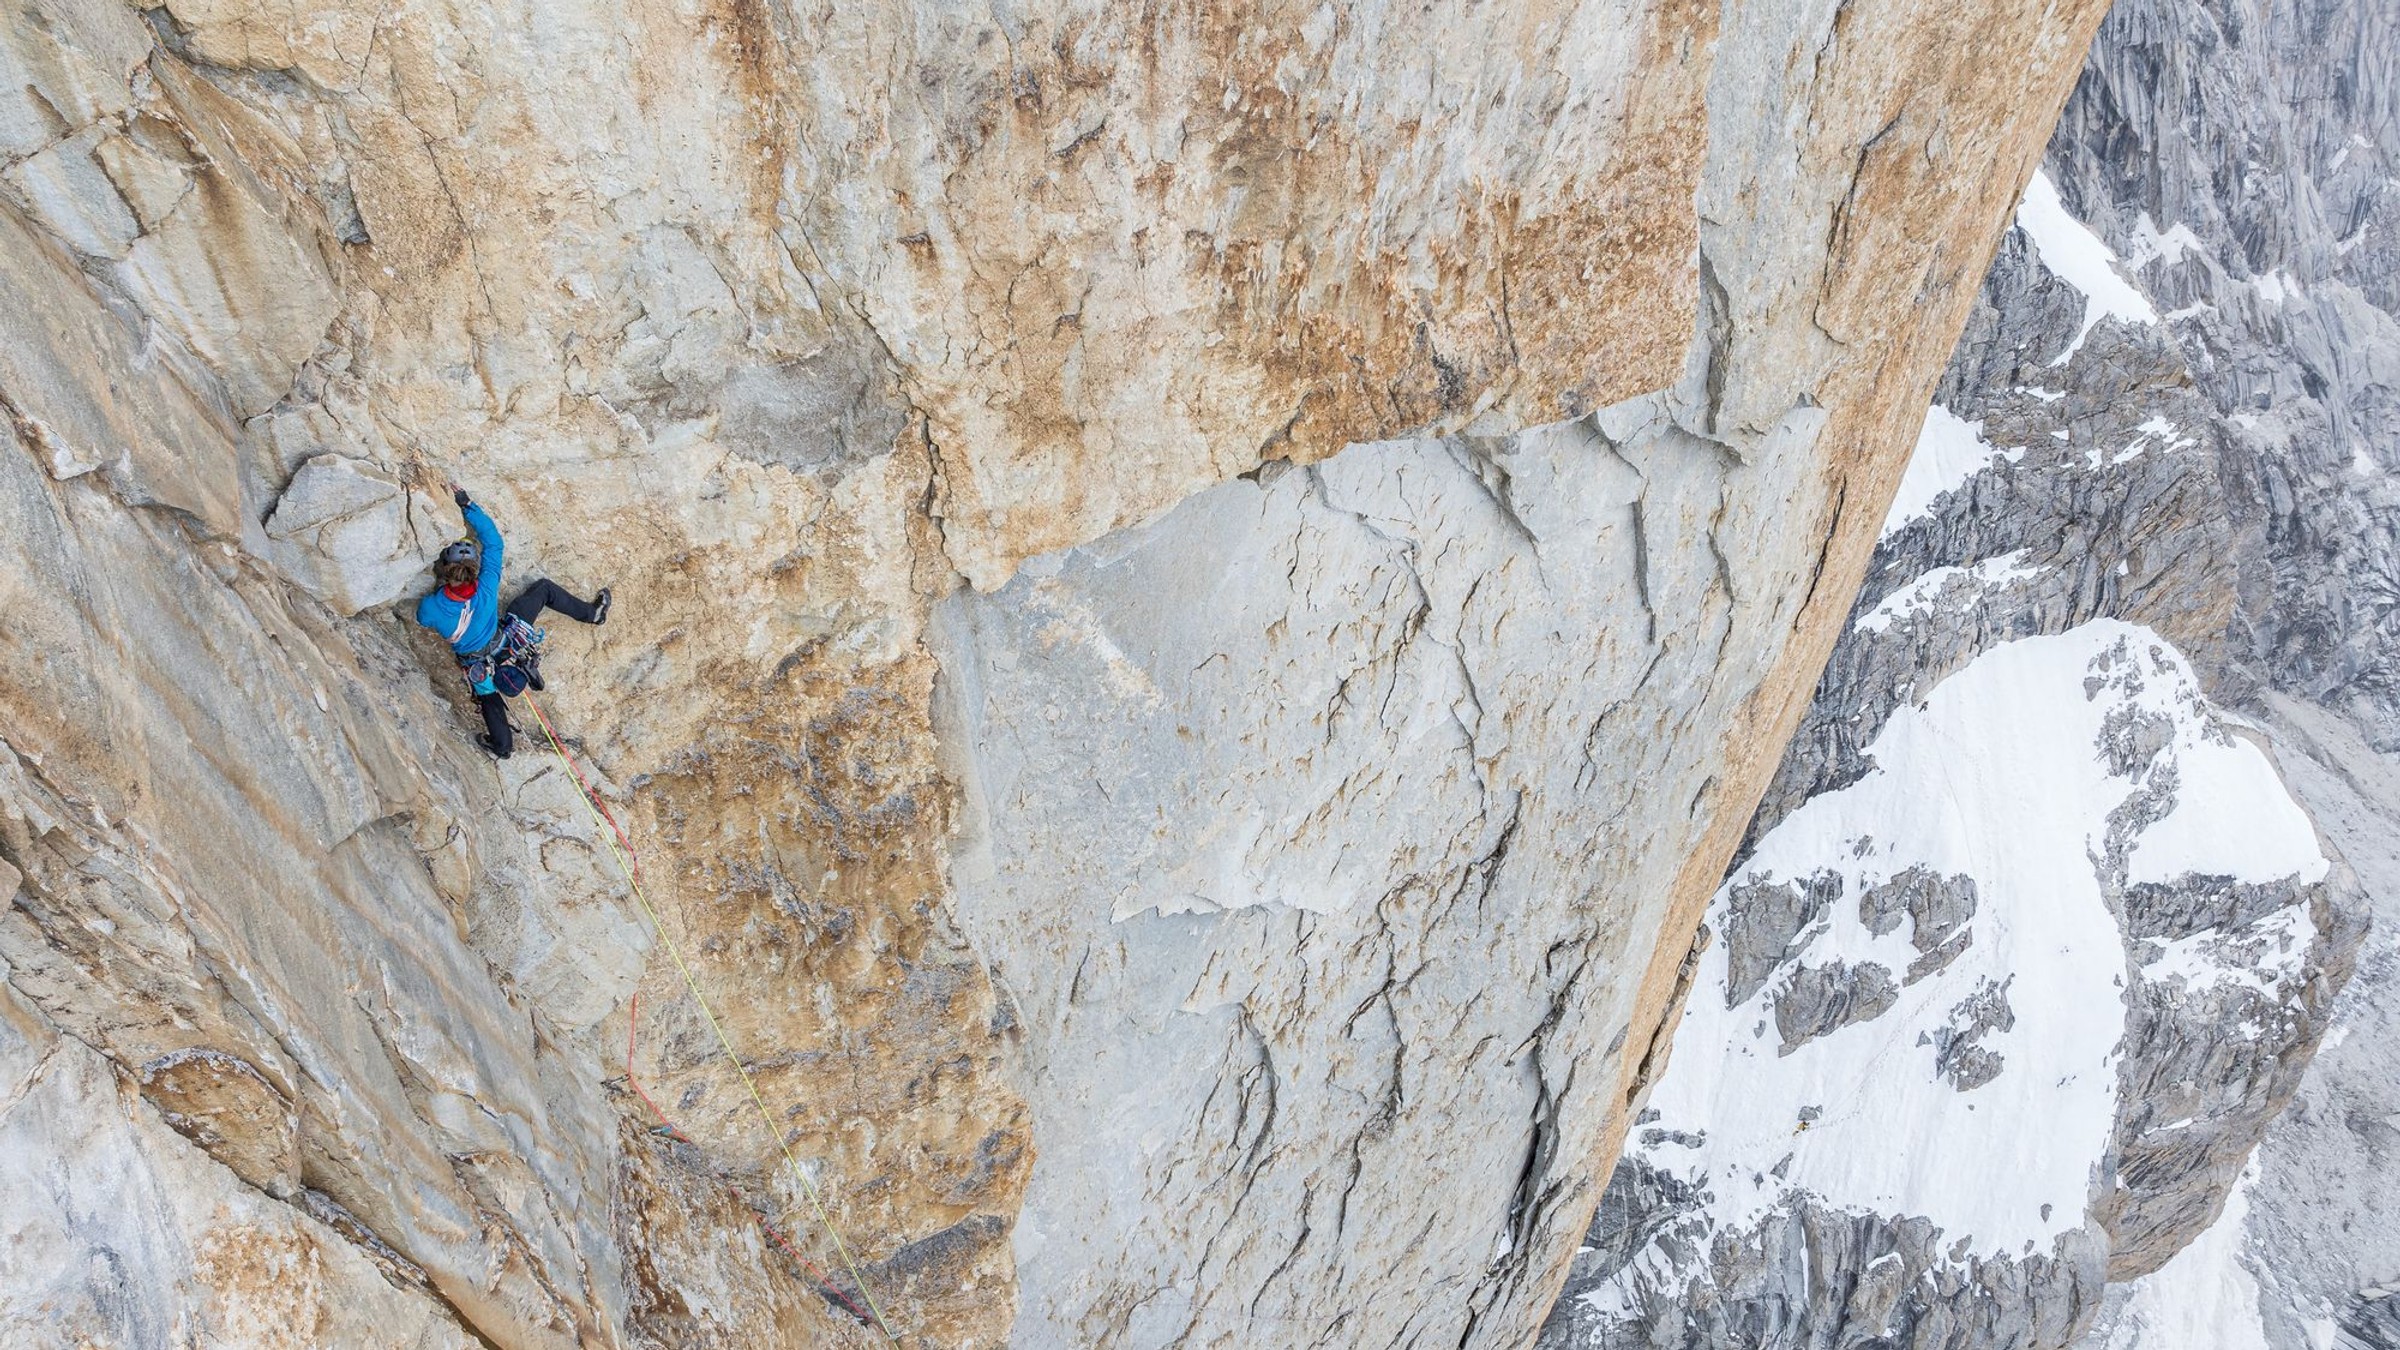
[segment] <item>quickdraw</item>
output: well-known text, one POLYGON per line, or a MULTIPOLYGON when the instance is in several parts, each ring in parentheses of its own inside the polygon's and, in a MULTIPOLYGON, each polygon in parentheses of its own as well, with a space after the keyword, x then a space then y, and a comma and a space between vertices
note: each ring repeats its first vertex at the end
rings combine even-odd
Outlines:
POLYGON ((513 697, 529 687, 539 687, 539 651, 547 632, 512 614, 504 614, 494 641, 480 652, 458 657, 459 665, 477 695, 499 693, 513 697))

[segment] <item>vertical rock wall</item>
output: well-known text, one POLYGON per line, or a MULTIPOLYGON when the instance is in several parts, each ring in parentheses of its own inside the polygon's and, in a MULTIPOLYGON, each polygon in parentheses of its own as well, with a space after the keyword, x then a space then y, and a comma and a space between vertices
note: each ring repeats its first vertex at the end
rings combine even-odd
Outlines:
POLYGON ((2099 10, 2093 3, 1642 4, 973 10, 749 4, 256 6, 41 0, 0 23, 0 610, 0 959, 7 967, 8 1151, 61 1162, 7 1195, 0 1326, 33 1344, 166 1336, 201 1344, 838 1344, 872 1339, 839 1302, 871 1290, 907 1344, 1522 1340, 1549 1305, 1675 994, 1687 937, 1845 610, 1925 396, 2099 10), (474 751, 446 655, 405 617, 424 562, 452 534, 448 481, 475 489, 508 534, 510 577, 617 589, 609 627, 553 626, 545 707, 640 852, 647 889, 761 1091, 780 1141, 763 1131, 536 725, 497 772, 474 751), (853 1271, 774 1162, 782 1146, 816 1179, 853 1271), (1158 818, 1083 826, 1131 778, 1158 818), (689 1139, 655 1133, 645 1093, 689 1139))
POLYGON ((936 630, 950 750, 966 804, 954 877, 961 923, 1020 1012, 1034 1117, 1065 1122, 1037 1161, 1018 1244, 1031 1343, 1233 1343, 1262 1332, 1297 1341, 1512 1343, 1539 1319, 1595 1198, 1585 1160, 1611 1152, 1651 1069, 1661 1008, 1677 994, 1684 932, 1791 710, 1794 685, 1891 486, 1851 448, 1886 441, 1917 399, 1906 363, 1862 367, 1845 356, 1964 306, 1975 229, 1962 224, 1997 205, 1945 166, 1990 157, 2014 131, 1924 102, 1926 71, 1963 58, 1899 13, 1742 10, 1719 41, 1700 237, 1704 306, 1685 382, 1538 432, 1371 444, 1198 495, 1154 524, 1029 564, 1008 587, 945 601, 936 630), (1792 145, 1775 128, 1825 119, 1824 139, 1792 145), (1847 157, 1847 184, 1829 192, 1810 165, 1847 157), (1332 1297, 1326 1291, 1389 1286, 1417 1291, 1391 1300, 1332 1297))

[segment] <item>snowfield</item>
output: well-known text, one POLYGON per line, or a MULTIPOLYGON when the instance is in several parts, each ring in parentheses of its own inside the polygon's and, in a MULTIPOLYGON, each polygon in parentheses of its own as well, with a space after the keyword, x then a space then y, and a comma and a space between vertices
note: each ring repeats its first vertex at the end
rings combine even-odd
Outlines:
MULTIPOLYGON (((2084 1223, 2096 1165, 2110 1141, 2131 957, 2109 900, 2124 884, 2204 872, 2253 882, 2326 875, 2316 836, 2260 751, 2232 734, 2204 699, 2188 661, 2151 630, 2111 619, 1990 649, 1890 720, 1868 749, 1874 768, 1856 784, 1811 799, 1770 832, 1711 907, 1718 938, 1705 953, 1669 1068, 1627 1150, 1645 1163, 1705 1188, 1710 1232, 1746 1230, 1800 1191, 1831 1207, 1932 1220, 1951 1259, 2046 1251, 2054 1238, 2084 1223), (1736 943, 1725 939, 1727 897, 1735 887, 1790 884, 1795 896, 1827 893, 1839 889, 1800 929, 1756 988, 1729 1008, 1736 943), (1873 965, 1890 1006, 1790 1045, 1778 1028, 1777 1003, 1803 981, 1873 965), (1919 942, 1912 916, 1861 899, 1904 876, 1972 879, 1972 914, 1919 942), (1979 1057, 1980 1073, 1960 1071, 1960 1046, 1979 1057)), ((1625 1308, 1641 1286, 1678 1278, 1655 1247, 1588 1299, 1625 1308)), ((2209 947, 2143 948, 2157 976, 2224 979, 2209 947)), ((2270 922, 2245 941, 2294 939, 2270 922)))
POLYGON ((1984 592, 2041 575, 2041 567, 2025 564, 2026 550, 2016 550, 1967 567, 1943 566, 1928 571, 1886 597, 1852 624, 1854 632, 1881 633, 1897 622, 1903 623, 1923 617, 1953 614, 1972 607, 1984 592))

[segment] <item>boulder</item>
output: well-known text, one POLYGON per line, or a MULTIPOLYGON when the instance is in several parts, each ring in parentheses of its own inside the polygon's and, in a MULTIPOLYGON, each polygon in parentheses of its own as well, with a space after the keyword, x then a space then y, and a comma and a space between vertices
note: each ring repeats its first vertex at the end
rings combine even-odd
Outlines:
POLYGON ((265 523, 269 559, 296 583, 346 616, 393 599, 424 575, 448 538, 437 523, 443 508, 431 495, 407 490, 381 467, 327 452, 303 463, 265 523))

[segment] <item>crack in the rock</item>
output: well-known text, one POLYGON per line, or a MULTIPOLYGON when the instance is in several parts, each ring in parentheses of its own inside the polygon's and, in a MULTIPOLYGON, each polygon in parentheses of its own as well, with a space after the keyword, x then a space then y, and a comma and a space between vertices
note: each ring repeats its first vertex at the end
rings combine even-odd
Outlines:
POLYGON ((1304 1182, 1299 1230, 1284 1258, 1262 1281, 1249 1302, 1248 1311, 1255 1319, 1259 1302, 1264 1298, 1269 1288, 1286 1273, 1299 1256, 1312 1233, 1311 1217, 1316 1189, 1313 1184, 1304 1182))
POLYGON ((1637 497, 1629 506, 1634 554, 1637 594, 1645 616, 1647 641, 1654 646, 1658 641, 1658 618, 1652 594, 1648 540, 1642 499, 1637 497))
POLYGON ((1836 495, 1830 520, 1811 568, 1809 584, 1801 603, 1794 612, 1793 626, 1796 628, 1808 611, 1822 581, 1830 556, 1830 551, 1840 536, 1840 525, 1847 501, 1848 481, 1846 477, 1837 486, 1836 495))
POLYGON ((1497 457, 1486 451, 1480 438, 1454 437, 1439 442, 1448 450, 1498 514, 1507 532, 1521 540, 1539 562, 1540 556, 1540 539, 1521 516, 1512 500, 1513 478, 1511 472, 1497 457))

